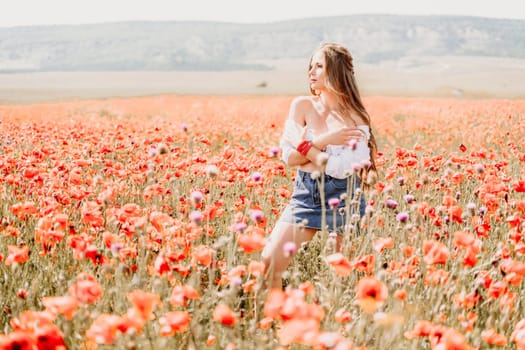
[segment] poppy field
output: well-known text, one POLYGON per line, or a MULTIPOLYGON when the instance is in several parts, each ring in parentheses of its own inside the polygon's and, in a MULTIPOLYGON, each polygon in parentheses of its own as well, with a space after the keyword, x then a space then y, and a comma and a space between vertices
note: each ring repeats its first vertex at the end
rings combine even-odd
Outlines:
POLYGON ((335 252, 333 235, 322 230, 307 246, 286 248, 295 258, 284 277, 284 290, 262 288, 264 269, 259 256, 277 218, 290 198, 295 171, 280 160, 279 140, 292 96, 162 96, 76 101, 31 105, 0 105, 0 349, 439 349, 525 349, 525 170, 525 100, 479 100, 369 97, 364 99, 378 143, 378 178, 369 189, 362 191, 367 203, 366 216, 352 219, 365 233, 345 235, 342 252, 335 252))

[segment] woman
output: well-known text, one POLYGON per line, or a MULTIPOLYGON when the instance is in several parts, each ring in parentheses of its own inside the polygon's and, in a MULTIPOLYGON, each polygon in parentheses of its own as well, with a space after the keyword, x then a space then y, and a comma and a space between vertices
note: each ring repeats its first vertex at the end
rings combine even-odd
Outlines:
MULTIPOLYGON (((308 74, 311 96, 299 96, 292 101, 281 142, 282 158, 288 166, 298 166, 291 200, 274 227, 262 256, 266 270, 266 286, 272 288, 282 288, 282 274, 287 268, 291 260, 292 251, 285 251, 292 247, 300 247, 303 243, 311 240, 318 230, 341 233, 348 231, 349 218, 359 215, 363 217, 365 206, 364 197, 354 190, 359 188, 364 171, 375 171, 375 161, 376 143, 370 127, 370 118, 363 104, 356 84, 352 57, 347 49, 339 44, 329 43, 320 46, 310 58, 308 74), (357 203, 357 208, 352 208, 348 202, 357 203)), ((342 248, 338 234, 338 249, 342 248)))

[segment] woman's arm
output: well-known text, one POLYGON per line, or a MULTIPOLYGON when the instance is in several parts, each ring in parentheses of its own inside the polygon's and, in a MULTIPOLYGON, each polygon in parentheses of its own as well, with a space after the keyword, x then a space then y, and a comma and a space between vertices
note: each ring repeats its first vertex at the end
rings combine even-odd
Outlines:
POLYGON ((344 178, 363 167, 368 167, 370 163, 370 152, 368 142, 370 135, 367 129, 365 130, 360 130, 364 135, 350 147, 346 147, 337 152, 339 154, 331 154, 327 162, 325 170, 326 174, 336 178, 344 178))
POLYGON ((289 156, 287 165, 294 166, 299 166, 307 163, 312 162, 317 165, 320 166, 324 165, 328 156, 327 154, 318 149, 314 146, 312 146, 305 156, 301 154, 296 150, 290 153, 290 158, 289 156))
POLYGON ((282 158, 285 163, 290 166, 299 166, 312 162, 318 165, 323 165, 323 153, 313 142, 312 146, 305 156, 300 153, 296 150, 297 146, 305 139, 306 133, 306 114, 312 103, 308 97, 297 97, 291 102, 288 119, 285 124, 285 128, 280 143, 282 151, 282 158))

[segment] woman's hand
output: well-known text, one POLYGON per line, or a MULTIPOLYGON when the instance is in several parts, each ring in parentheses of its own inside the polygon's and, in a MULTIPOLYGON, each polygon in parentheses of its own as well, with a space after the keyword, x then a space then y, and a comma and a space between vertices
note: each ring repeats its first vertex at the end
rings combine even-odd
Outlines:
POLYGON ((360 129, 348 127, 345 126, 339 129, 329 131, 320 135, 313 140, 314 146, 321 150, 326 148, 326 146, 331 145, 348 145, 352 140, 359 141, 365 137, 364 133, 360 129))

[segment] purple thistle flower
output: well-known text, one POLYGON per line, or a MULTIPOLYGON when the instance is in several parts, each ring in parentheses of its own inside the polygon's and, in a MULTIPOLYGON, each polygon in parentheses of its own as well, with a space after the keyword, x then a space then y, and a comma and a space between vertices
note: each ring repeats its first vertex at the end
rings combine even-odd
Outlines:
POLYGON ((338 206, 340 202, 341 201, 337 198, 330 198, 328 201, 329 206, 332 208, 334 208, 338 206))
POLYGON ((297 247, 295 243, 290 241, 283 244, 283 251, 285 256, 290 256, 294 254, 297 250, 297 247))
POLYGON ((396 209, 398 205, 398 204, 395 200, 391 199, 387 199, 385 203, 388 208, 392 209, 396 209))
POLYGON ((202 221, 203 217, 202 213, 199 211, 192 211, 189 216, 189 217, 192 222, 199 223, 202 221))
POLYGON ((257 209, 253 209, 255 210, 252 210, 250 216, 253 221, 260 222, 264 217, 264 215, 262 211, 257 209))
POLYGON ((486 208, 488 207, 483 206, 479 208, 479 212, 481 216, 482 215, 486 213, 488 209, 486 208))
POLYGON ((396 215, 396 220, 403 223, 407 222, 409 218, 409 216, 407 212, 401 212, 396 215))
POLYGON ((198 191, 193 191, 190 195, 191 201, 194 203, 198 203, 202 201, 203 197, 203 196, 202 192, 198 191))
POLYGON ((258 172, 254 172, 251 176, 253 180, 257 182, 261 180, 262 178, 262 174, 258 172))
POLYGON ((270 150, 270 155, 271 157, 275 157, 279 154, 280 150, 278 147, 271 147, 270 150))
POLYGON ((406 194, 404 197, 405 201, 410 204, 411 203, 415 200, 415 197, 414 196, 410 194, 406 194))
POLYGON ((247 224, 243 222, 239 222, 235 224, 234 223, 233 230, 236 232, 241 232, 245 230, 247 226, 247 224))

